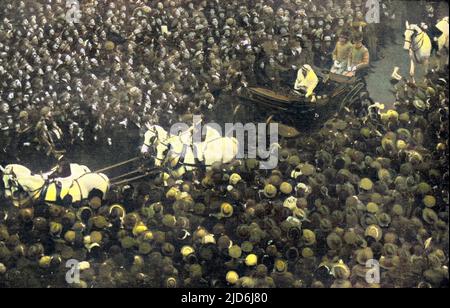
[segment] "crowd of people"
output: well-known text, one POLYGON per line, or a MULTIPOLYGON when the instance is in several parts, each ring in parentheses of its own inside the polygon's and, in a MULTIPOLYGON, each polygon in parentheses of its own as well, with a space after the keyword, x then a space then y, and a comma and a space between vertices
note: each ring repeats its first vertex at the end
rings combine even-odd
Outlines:
MULTIPOLYGON (((364 32, 369 50, 380 47, 371 43, 377 32, 386 31, 389 22, 374 25, 378 30, 365 30, 373 26, 364 22, 366 7, 362 0, 313 2, 309 1, 273 1, 253 0, 243 4, 238 1, 182 1, 173 0, 151 4, 144 1, 79 1, 74 8, 80 11, 75 16, 63 1, 1 1, 0 45, 0 62, 1 86, 0 142, 1 154, 13 158, 23 151, 59 152, 74 144, 93 143, 103 146, 111 146, 119 133, 141 128, 148 122, 165 125, 178 120, 177 115, 188 113, 205 114, 213 109, 222 92, 231 93, 242 85, 254 84, 279 85, 284 71, 307 64, 330 68, 333 63, 332 51, 342 31, 364 32)), ((384 1, 382 19, 392 15, 390 1, 384 1)))
MULTIPOLYGON (((258 170, 258 161, 249 158, 228 166, 216 165, 207 173, 189 173, 181 180, 164 173, 146 181, 112 189, 103 201, 95 196, 82 206, 36 205, 32 207, 14 208, 0 195, 0 287, 407 287, 448 287, 449 230, 448 225, 448 70, 430 74, 424 83, 415 85, 402 81, 395 85, 396 101, 393 108, 359 116, 349 112, 330 120, 319 130, 280 142, 279 167, 269 171, 258 170), (77 260, 81 281, 67 281, 67 260, 77 260), (380 280, 367 280, 368 260, 376 260, 380 266, 380 280)), ((80 22, 71 24, 67 19, 64 1, 14 1, 1 1, 0 48, 0 154, 13 156, 27 150, 54 154, 74 143, 110 146, 116 142, 115 133, 143 128, 147 122, 167 126, 186 113, 209 114, 224 91, 230 93, 246 84, 278 85, 286 68, 311 63, 331 68, 335 42, 344 29, 363 34, 372 56, 371 25, 364 23, 365 5, 362 1, 326 1, 321 5, 315 1, 290 0, 276 1, 250 0, 244 6, 241 1, 165 1, 149 5, 146 1, 80 1, 80 22), (66 143, 60 146, 56 144, 60 138, 66 143)))
POLYGON ((59 286, 88 287, 411 287, 426 288, 448 286, 449 229, 448 164, 448 71, 430 75, 426 83, 416 86, 403 82, 396 85, 397 100, 395 108, 381 111, 373 116, 357 117, 351 112, 328 121, 323 128, 308 135, 282 141, 277 169, 266 171, 258 169, 258 161, 250 158, 227 166, 215 165, 206 174, 190 172, 180 180, 165 173, 140 183, 116 188, 110 191, 105 201, 93 196, 83 207, 67 207, 42 205, 17 209, 3 207, 0 219, 0 286, 54 287, 59 286), (76 260, 81 273, 79 281, 66 280, 67 260, 76 260), (380 272, 373 272, 378 263, 380 272))

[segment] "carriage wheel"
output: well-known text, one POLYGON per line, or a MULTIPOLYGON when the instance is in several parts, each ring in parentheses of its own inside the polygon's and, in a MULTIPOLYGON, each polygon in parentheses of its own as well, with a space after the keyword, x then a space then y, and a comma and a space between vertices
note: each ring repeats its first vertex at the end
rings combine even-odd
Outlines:
POLYGON ((365 97, 364 93, 366 93, 368 97, 368 95, 367 91, 364 91, 365 85, 362 81, 352 88, 350 92, 344 97, 341 103, 337 113, 339 114, 343 111, 341 110, 346 110, 346 108, 356 108, 360 107, 356 105, 362 104, 361 99, 364 95, 365 97))

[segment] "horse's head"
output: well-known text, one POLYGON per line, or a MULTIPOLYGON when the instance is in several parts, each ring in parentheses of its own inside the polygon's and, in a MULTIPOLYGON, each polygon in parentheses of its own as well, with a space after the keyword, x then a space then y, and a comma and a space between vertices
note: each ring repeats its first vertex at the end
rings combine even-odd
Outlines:
POLYGON ((147 131, 144 137, 144 143, 141 149, 141 153, 144 154, 149 153, 149 149, 156 153, 155 166, 160 167, 162 166, 167 156, 167 154, 170 148, 169 141, 168 143, 169 138, 169 134, 161 127, 157 125, 147 125, 147 131))
MULTIPOLYGON (((11 200, 15 206, 18 206, 26 204, 31 200, 32 195, 39 191, 43 186, 45 182, 41 177, 37 175, 33 175, 26 173, 24 174, 20 172, 22 171, 21 165, 16 171, 14 165, 9 165, 1 169, 2 181, 1 180, 5 193, 5 197, 11 200)), ((27 170, 24 166, 23 170, 27 170)))
POLYGON ((23 196, 24 190, 20 183, 19 182, 17 175, 14 170, 15 169, 11 166, 5 166, 7 167, 1 169, 2 181, 2 188, 4 189, 4 193, 5 197, 13 201, 14 204, 17 205, 18 200, 23 196))
POLYGON ((11 198, 14 192, 14 182, 15 174, 12 167, 9 165, 5 167, 0 166, 0 170, 1 180, 0 186, 4 192, 5 197, 10 198, 11 198))
POLYGON ((145 155, 154 144, 156 140, 156 132, 153 130, 150 129, 145 133, 144 138, 144 142, 141 148, 141 153, 145 155))
POLYGON ((160 142, 155 146, 156 150, 155 165, 157 167, 162 167, 167 158, 169 154, 170 148, 170 144, 164 143, 165 142, 160 142))
POLYGON ((410 25, 408 21, 406 21, 406 29, 404 33, 404 40, 405 38, 404 45, 404 49, 406 50, 410 50, 414 39, 417 35, 418 33, 418 29, 420 29, 417 25, 411 24, 410 25))
POLYGON ((167 139, 168 135, 166 131, 161 127, 156 125, 147 125, 147 129, 148 129, 144 136, 144 143, 141 148, 141 153, 144 154, 148 152, 150 148, 155 147, 161 142, 163 142, 167 139))

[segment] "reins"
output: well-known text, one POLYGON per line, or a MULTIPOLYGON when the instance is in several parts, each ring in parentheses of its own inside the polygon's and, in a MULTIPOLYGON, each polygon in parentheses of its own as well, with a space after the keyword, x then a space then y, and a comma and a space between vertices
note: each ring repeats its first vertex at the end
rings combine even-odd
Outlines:
POLYGON ((410 44, 410 48, 409 49, 413 54, 414 58, 418 64, 422 62, 418 59, 417 52, 420 51, 424 44, 426 34, 422 29, 421 32, 415 32, 417 31, 411 29, 407 29, 407 31, 412 31, 416 33, 412 35, 412 36, 410 40, 405 39, 405 42, 410 44), (421 39, 417 37, 421 36, 421 39), (418 41, 415 40, 418 39, 418 41))

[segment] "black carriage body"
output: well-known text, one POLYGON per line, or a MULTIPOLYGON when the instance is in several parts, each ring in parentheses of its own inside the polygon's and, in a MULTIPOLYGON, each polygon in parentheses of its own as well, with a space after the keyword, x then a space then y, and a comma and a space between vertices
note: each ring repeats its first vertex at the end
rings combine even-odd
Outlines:
POLYGON ((266 88, 260 87, 249 87, 242 91, 240 95, 240 99, 243 104, 253 109, 250 113, 253 113, 254 121, 266 121, 267 119, 304 130, 315 128, 326 122, 329 118, 338 113, 345 107, 350 109, 359 108, 362 99, 369 99, 365 80, 361 77, 349 77, 333 74, 329 74, 327 80, 322 86, 321 93, 317 94, 318 100, 315 102, 306 101, 304 97, 291 94, 293 91, 285 90, 288 94, 282 94, 266 88))

